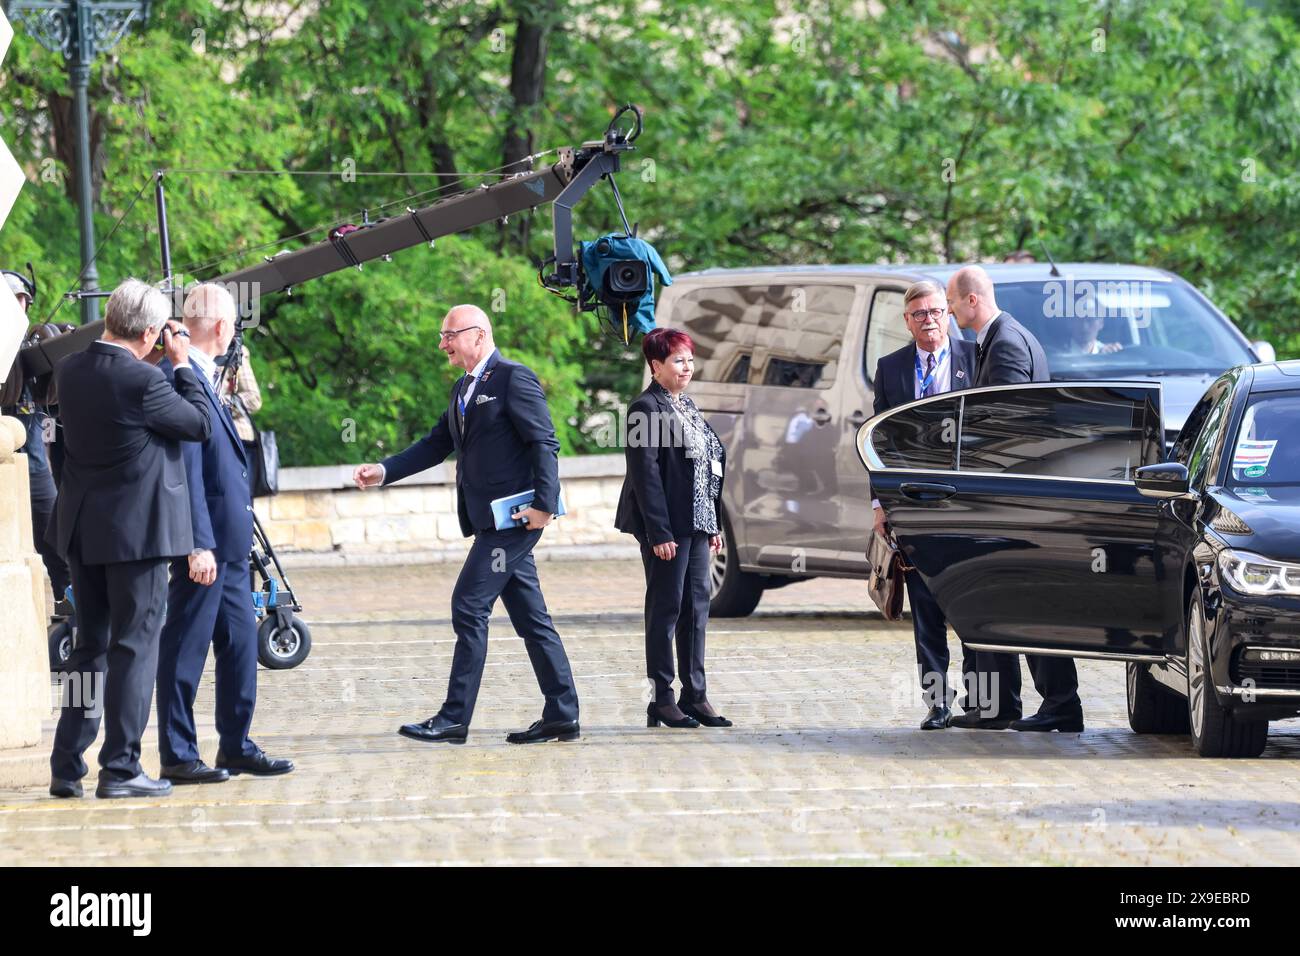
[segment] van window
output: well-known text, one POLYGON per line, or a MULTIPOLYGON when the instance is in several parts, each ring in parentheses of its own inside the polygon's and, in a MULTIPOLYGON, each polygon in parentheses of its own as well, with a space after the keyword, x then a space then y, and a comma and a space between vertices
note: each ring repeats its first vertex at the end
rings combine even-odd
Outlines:
POLYGON ((754 382, 781 387, 828 388, 835 380, 846 328, 857 290, 853 285, 801 284, 721 286, 694 289, 677 297, 668 325, 686 330, 695 342, 695 381, 754 382))
POLYGON ((879 359, 910 343, 912 338, 903 317, 903 290, 882 288, 875 291, 872 299, 864 359, 864 375, 868 382, 872 382, 879 359))

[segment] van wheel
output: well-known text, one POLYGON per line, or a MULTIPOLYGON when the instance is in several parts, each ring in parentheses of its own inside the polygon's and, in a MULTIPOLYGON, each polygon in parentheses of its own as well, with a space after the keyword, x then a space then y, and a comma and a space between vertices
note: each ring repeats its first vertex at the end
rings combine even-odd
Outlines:
POLYGON ((64 620, 51 625, 47 632, 50 669, 52 673, 61 673, 71 655, 75 636, 73 626, 69 620, 64 620))
POLYGON ((723 546, 721 551, 713 556, 710 568, 710 586, 711 590, 710 615, 716 617, 744 617, 752 613, 761 598, 763 589, 762 579, 757 575, 740 570, 731 543, 734 539, 726 513, 719 509, 719 523, 723 546))
POLYGON ((1189 605, 1186 624, 1187 644, 1188 707, 1190 728, 1193 746, 1201 757, 1258 757, 1267 744, 1268 720, 1243 720, 1219 704, 1213 685, 1207 630, 1200 594, 1195 592, 1189 605))
POLYGON ((1128 719, 1133 732, 1139 734, 1189 734, 1189 711, 1183 700, 1178 694, 1159 683, 1152 675, 1148 664, 1129 662, 1126 668, 1127 700, 1128 719))

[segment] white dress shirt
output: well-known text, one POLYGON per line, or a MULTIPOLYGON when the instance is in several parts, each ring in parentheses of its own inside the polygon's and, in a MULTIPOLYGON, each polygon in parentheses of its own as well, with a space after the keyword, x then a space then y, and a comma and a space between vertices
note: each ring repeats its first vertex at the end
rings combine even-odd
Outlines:
POLYGON ((977 334, 977 346, 982 347, 993 325, 999 316, 995 315, 989 321, 977 334))
POLYGON ((921 377, 914 377, 914 396, 918 399, 922 397, 921 383, 926 373, 927 364, 931 355, 936 358, 937 362, 932 383, 931 396, 949 392, 951 385, 951 364, 952 352, 951 343, 947 343, 939 350, 942 355, 925 351, 918 345, 916 349, 916 356, 920 363, 921 377))

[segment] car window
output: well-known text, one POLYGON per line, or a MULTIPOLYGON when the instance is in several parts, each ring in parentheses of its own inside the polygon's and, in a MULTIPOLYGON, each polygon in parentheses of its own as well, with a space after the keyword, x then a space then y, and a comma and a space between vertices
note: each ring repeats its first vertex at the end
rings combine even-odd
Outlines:
POLYGON ((1055 380, 1131 378, 1133 374, 1220 373, 1227 368, 1255 361, 1244 343, 1228 324, 1191 289, 1180 282, 1164 280, 1080 280, 1068 276, 1041 281, 997 283, 997 303, 1033 332, 1043 345, 1055 380))
POLYGON ((1255 394, 1250 398, 1233 443, 1227 485, 1247 497, 1265 498, 1267 488, 1285 485, 1300 485, 1300 391, 1255 394))
POLYGON ((1132 480, 1135 468, 1160 461, 1163 451, 1155 389, 1119 386, 1009 388, 965 395, 960 426, 958 470, 1081 479, 1132 480))
POLYGON ((1212 385, 1197 403, 1187 417, 1182 428, 1169 451, 1168 460, 1186 465, 1190 462, 1192 449, 1198 439, 1216 399, 1220 395, 1217 384, 1212 385))
POLYGON ((1204 488, 1210 462, 1211 454, 1225 417, 1230 409, 1230 401, 1232 394, 1232 380, 1224 379, 1214 384, 1205 396, 1210 400, 1203 424, 1190 446, 1186 463, 1189 476, 1189 486, 1195 489, 1204 488))
POLYGON ((795 388, 828 388, 835 380, 846 328, 857 293, 856 286, 809 283, 729 285, 697 288, 683 293, 675 301, 666 324, 685 329, 696 343, 694 380, 738 382, 795 388))
POLYGON ((879 288, 873 293, 870 309, 864 359, 864 376, 868 382, 872 381, 880 358, 895 351, 911 342, 912 338, 903 317, 903 289, 879 288))
POLYGON ((958 399, 954 393, 890 413, 871 429, 871 446, 882 466, 888 468, 949 470, 953 467, 958 428, 958 399))

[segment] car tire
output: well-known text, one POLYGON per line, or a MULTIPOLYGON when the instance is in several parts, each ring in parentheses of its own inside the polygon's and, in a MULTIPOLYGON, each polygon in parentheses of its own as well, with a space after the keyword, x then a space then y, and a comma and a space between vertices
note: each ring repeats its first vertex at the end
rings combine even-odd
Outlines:
POLYGON ((1221 705, 1214 690, 1208 637, 1201 596, 1197 591, 1189 603, 1186 623, 1188 692, 1187 697, 1190 731, 1193 747, 1200 756, 1228 758, 1259 757, 1267 744, 1268 720, 1244 720, 1221 705))
POLYGON ((758 575, 742 571, 738 566, 732 544, 734 538, 728 518, 720 507, 719 522, 723 546, 720 552, 711 556, 710 569, 710 615, 714 617, 746 617, 754 611, 763 593, 762 578, 758 575))
POLYGON ((296 616, 291 617, 289 630, 284 630, 280 627, 275 612, 270 612, 263 620, 258 629, 257 653, 259 662, 268 669, 288 669, 298 666, 310 653, 312 643, 310 631, 306 624, 296 616))
POLYGON ((1133 732, 1139 734, 1169 734, 1186 735, 1190 732, 1189 711, 1181 696, 1158 682, 1151 674, 1150 665, 1142 663, 1129 662, 1126 667, 1127 707, 1129 723, 1133 732))

